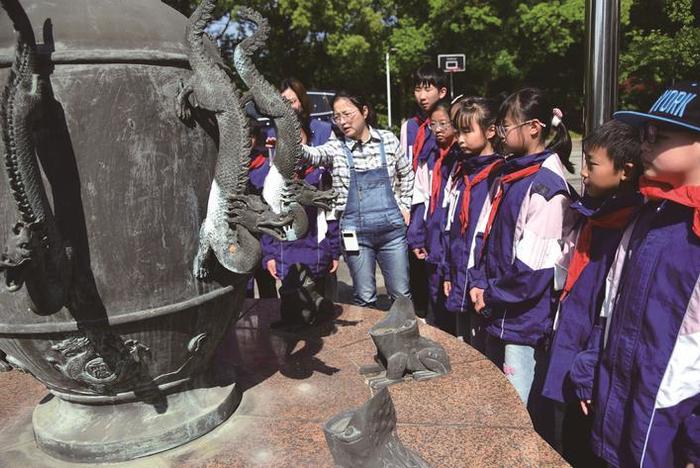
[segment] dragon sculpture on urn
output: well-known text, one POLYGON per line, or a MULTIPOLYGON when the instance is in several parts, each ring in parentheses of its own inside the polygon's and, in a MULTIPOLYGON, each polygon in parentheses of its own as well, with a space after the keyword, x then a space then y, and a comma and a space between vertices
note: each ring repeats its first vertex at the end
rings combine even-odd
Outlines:
POLYGON ((206 25, 213 19, 214 1, 206 0, 201 3, 188 20, 185 34, 189 60, 193 73, 187 83, 183 83, 176 99, 176 113, 183 122, 191 124, 193 107, 210 111, 215 115, 219 131, 219 150, 205 218, 200 229, 199 249, 194 262, 193 273, 199 279, 207 279, 211 273, 212 254, 227 269, 236 273, 249 273, 258 265, 261 255, 260 244, 255 235, 266 232, 283 241, 286 237, 284 227, 293 222, 297 225, 297 235, 303 235, 306 228, 306 219, 295 219, 291 216, 280 216, 271 211, 258 196, 245 194, 251 143, 248 132, 247 118, 241 104, 240 95, 234 84, 232 71, 225 65, 212 42, 205 32, 206 25))
MULTIPOLYGON (((200 279, 208 279, 213 255, 227 269, 236 273, 251 273, 260 262, 261 250, 257 236, 266 233, 280 240, 294 240, 305 235, 308 228, 308 218, 300 200, 328 209, 334 192, 318 192, 314 187, 294 180, 294 167, 298 164, 301 153, 299 124, 291 108, 257 71, 249 59, 241 60, 239 50, 249 54, 264 42, 265 28, 261 28, 252 36, 243 40, 236 50, 236 70, 250 90, 243 99, 233 82, 233 72, 224 63, 216 47, 204 30, 213 17, 214 0, 204 0, 188 20, 186 31, 188 56, 193 73, 187 83, 183 83, 176 99, 176 113, 183 122, 191 124, 193 106, 215 114, 219 130, 219 151, 205 219, 200 230, 200 246, 194 262, 194 275, 200 279), (273 118, 278 128, 278 145, 274 165, 277 174, 282 174, 282 180, 274 179, 267 186, 277 184, 281 190, 273 190, 273 195, 263 197, 245 193, 248 175, 249 154, 252 146, 244 106, 248 99, 254 99, 261 112, 273 118), (291 132, 286 129, 294 126, 291 132)), ((254 11, 248 15, 259 24, 267 25, 254 11)))
POLYGON ((272 166, 263 186, 263 197, 275 213, 294 213, 296 219, 301 219, 302 205, 311 205, 327 211, 336 195, 334 190, 321 191, 296 176, 296 169, 300 167, 303 153, 301 145, 301 124, 289 101, 280 94, 265 78, 256 67, 251 58, 254 53, 263 47, 269 34, 269 25, 267 20, 255 10, 242 6, 238 10, 238 18, 255 24, 256 28, 253 34, 240 42, 236 47, 234 53, 234 65, 239 75, 249 90, 243 97, 244 103, 252 100, 259 111, 273 120, 277 134, 277 141, 272 166))
POLYGON ((39 310, 43 313, 52 313, 64 306, 68 300, 68 291, 71 272, 71 249, 60 234, 43 184, 33 136, 34 129, 42 114, 42 104, 51 92, 41 72, 36 42, 31 23, 17 0, 3 0, 1 4, 8 14, 17 32, 17 48, 9 79, 0 99, 0 125, 2 133, 2 150, 8 183, 15 205, 18 218, 6 239, 5 247, 0 257, 0 270, 5 272, 7 289, 17 291, 26 283, 33 310, 39 310))

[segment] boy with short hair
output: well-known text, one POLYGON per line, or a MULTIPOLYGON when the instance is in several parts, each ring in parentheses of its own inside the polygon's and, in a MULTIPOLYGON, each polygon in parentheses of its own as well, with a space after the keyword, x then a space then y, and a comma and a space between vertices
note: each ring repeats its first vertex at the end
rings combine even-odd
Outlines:
POLYGON ((601 320, 599 316, 605 293, 605 279, 625 229, 644 201, 638 191, 638 178, 642 170, 638 129, 612 119, 595 130, 582 141, 585 160, 581 172, 586 194, 570 206, 580 217, 574 237, 576 241, 568 268, 568 273, 560 298, 560 305, 555 325, 555 333, 550 349, 550 360, 542 393, 545 397, 567 404, 563 426, 562 440, 565 458, 575 466, 595 466, 597 461, 592 455, 589 444, 591 419, 581 413, 578 402, 591 399, 595 362, 590 364, 589 354, 598 355, 601 341, 601 320))
POLYGON ((699 464, 698 415, 700 411, 700 96, 700 83, 678 83, 665 91, 647 113, 625 111, 616 113, 613 118, 640 127, 643 140, 642 147, 643 176, 640 182, 640 191, 649 201, 641 210, 634 224, 626 230, 618 252, 626 261, 618 274, 612 268, 607 279, 616 293, 610 294, 613 306, 603 334, 604 348, 597 371, 597 380, 592 401, 593 421, 592 444, 595 453, 613 466, 685 466, 689 463, 699 464))
MULTIPOLYGON (((417 113, 402 124, 400 135, 400 141, 406 156, 411 162, 417 162, 417 157, 425 143, 431 139, 434 145, 434 138, 429 128, 429 113, 434 105, 441 99, 445 98, 448 94, 447 77, 445 73, 430 64, 424 64, 413 73, 412 79, 414 90, 414 95, 418 109, 417 113)), ((417 163, 414 163, 414 171, 417 163)))
MULTIPOLYGON (((408 160, 412 165, 415 172, 418 165, 418 156, 426 146, 437 148, 436 140, 429 127, 430 123, 429 114, 435 104, 448 95, 447 78, 446 74, 431 64, 424 64, 415 71, 412 78, 414 89, 414 95, 418 108, 418 112, 402 124, 400 134, 400 143, 408 160)), ((428 308, 428 278, 424 261, 418 259, 413 255, 409 255, 410 269, 410 286, 414 303, 419 316, 425 316, 428 308)), ((417 205, 413 204, 412 215, 417 205)))

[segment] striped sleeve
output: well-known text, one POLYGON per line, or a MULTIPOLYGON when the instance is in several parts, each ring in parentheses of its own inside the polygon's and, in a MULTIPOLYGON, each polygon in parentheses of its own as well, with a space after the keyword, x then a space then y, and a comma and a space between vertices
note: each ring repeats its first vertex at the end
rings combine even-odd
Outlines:
POLYGON ((302 145, 303 153, 303 159, 314 167, 323 167, 332 168, 333 166, 334 158, 338 155, 343 153, 343 148, 339 145, 343 143, 332 134, 329 140, 323 145, 313 147, 306 145, 302 145))
POLYGON ((405 156, 403 148, 397 139, 392 135, 396 145, 395 153, 396 161, 396 173, 399 180, 399 194, 400 208, 406 211, 409 211, 412 204, 413 194, 414 178, 415 176, 410 163, 405 156))

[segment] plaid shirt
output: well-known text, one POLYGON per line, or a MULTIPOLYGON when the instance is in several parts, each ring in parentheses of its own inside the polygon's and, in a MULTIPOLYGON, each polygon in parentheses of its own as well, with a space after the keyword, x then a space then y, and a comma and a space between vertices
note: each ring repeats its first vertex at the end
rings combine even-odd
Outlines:
POLYGON ((333 208, 337 217, 345 210, 350 182, 350 173, 347 157, 342 145, 346 145, 353 155, 355 170, 359 172, 375 169, 381 167, 380 145, 380 136, 384 143, 388 173, 392 183, 392 187, 396 201, 400 209, 409 211, 411 206, 414 178, 414 174, 401 146, 399 140, 389 131, 370 128, 370 139, 364 143, 350 139, 339 139, 333 133, 326 144, 315 147, 303 146, 304 158, 311 164, 315 166, 324 166, 332 169, 333 187, 338 193, 333 208))

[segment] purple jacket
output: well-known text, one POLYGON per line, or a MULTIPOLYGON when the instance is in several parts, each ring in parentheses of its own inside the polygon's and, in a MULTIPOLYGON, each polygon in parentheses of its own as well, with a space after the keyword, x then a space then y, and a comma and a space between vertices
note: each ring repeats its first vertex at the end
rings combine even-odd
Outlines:
MULTIPOLYGON (((495 218, 480 261, 469 273, 473 285, 484 289, 484 301, 491 310, 493 319, 486 329, 489 334, 509 343, 536 346, 544 343, 551 333, 554 315, 558 302, 558 293, 554 287, 554 266, 562 257, 562 243, 570 234, 574 220, 568 209, 575 192, 566 181, 562 164, 555 152, 546 152, 508 159, 501 170, 503 174, 514 172, 536 164, 542 165, 536 173, 506 185, 500 208, 495 218)), ((494 188, 480 216, 480 226, 488 217, 495 190, 499 185, 494 183, 494 188)), ((480 253, 483 245, 483 231, 477 231, 474 249, 480 253)))
POLYGON ((608 338, 600 360, 594 400, 595 407, 592 438, 593 451, 613 466, 665 467, 684 466, 687 461, 699 463, 700 440, 698 422, 700 411, 700 240, 692 231, 693 210, 672 202, 649 203, 643 207, 635 224, 627 230, 631 233, 625 264, 620 278, 617 298, 609 323, 608 338))
POLYGON ((439 149, 433 140, 427 141, 419 158, 419 167, 416 173, 416 178, 411 218, 407 233, 409 249, 424 248, 429 252, 426 261, 435 265, 442 269, 444 262, 444 230, 447 208, 444 198, 446 186, 453 166, 457 160, 462 158, 462 152, 455 143, 445 156, 441 165, 439 187, 437 199, 433 200, 431 194, 431 188, 435 165, 439 154, 439 149), (430 206, 435 205, 432 214, 430 206))
MULTIPOLYGON (((602 326, 599 319, 600 311, 605 293, 605 280, 625 228, 609 229, 593 226, 591 236, 590 261, 583 270, 568 295, 560 304, 556 329, 550 351, 550 359, 542 394, 551 399, 562 402, 574 402, 591 399, 592 395, 583 393, 577 394, 576 387, 570 379, 570 372, 577 374, 574 378, 578 384, 583 380, 580 370, 584 365, 589 346, 596 346, 601 336, 602 326), (579 356, 576 370, 572 370, 573 364, 579 356)), ((572 209, 581 215, 579 229, 587 218, 596 219, 630 207, 640 207, 643 200, 639 193, 615 195, 605 200, 591 198, 586 196, 571 205, 572 209)), ((592 388, 593 371, 589 377, 591 381, 587 387, 592 388)))
MULTIPOLYGON (((339 223, 334 220, 326 222, 327 226, 325 233, 319 240, 318 209, 313 207, 306 207, 309 226, 307 233, 304 237, 291 242, 281 242, 267 235, 262 236, 263 257, 262 262, 264 268, 270 259, 276 260, 278 274, 282 279, 286 276, 291 266, 298 263, 308 267, 312 275, 316 278, 323 276, 328 272, 332 260, 339 258, 340 248, 339 223)), ((310 146, 317 146, 326 142, 331 135, 331 124, 320 120, 312 120, 310 124, 311 128, 310 146)), ((323 168, 317 168, 310 172, 303 171, 305 181, 319 188, 326 189, 332 186, 330 172, 323 168)), ((251 181, 259 178, 257 173, 250 172, 251 181)))
POLYGON ((248 180, 248 187, 247 191, 254 194, 261 195, 265 179, 270 169, 271 160, 270 159, 269 149, 265 147, 254 147, 252 150, 250 155, 251 159, 249 167, 248 180))
MULTIPOLYGON (((408 160, 412 165, 413 157, 413 149, 420 125, 424 122, 425 118, 419 115, 415 115, 404 122, 401 128, 400 135, 400 143, 408 160)), ((435 140, 429 128, 425 130, 429 133, 426 137, 435 140)))
POLYGON ((490 187, 494 177, 498 176, 499 170, 492 171, 490 177, 471 187, 468 211, 469 215, 469 220, 466 230, 463 235, 460 219, 465 185, 463 175, 467 174, 470 181, 480 172, 492 163, 502 159, 500 155, 477 156, 467 155, 460 160, 462 168, 452 190, 454 201, 450 206, 447 215, 449 228, 446 232, 445 260, 446 266, 444 273, 444 280, 452 282, 452 289, 446 300, 445 307, 449 312, 463 312, 471 309, 472 305, 468 294, 469 288, 467 270, 474 263, 473 241, 479 216, 489 192, 490 187))

